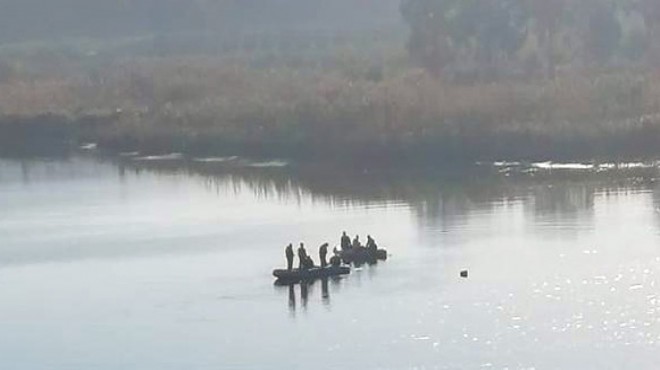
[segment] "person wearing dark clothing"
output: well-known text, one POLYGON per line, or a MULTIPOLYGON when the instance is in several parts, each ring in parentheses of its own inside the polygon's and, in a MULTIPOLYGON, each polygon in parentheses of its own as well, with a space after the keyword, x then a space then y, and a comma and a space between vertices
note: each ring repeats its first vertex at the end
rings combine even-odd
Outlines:
POLYGON ((309 256, 307 256, 305 265, 305 269, 310 269, 315 267, 313 259, 309 256))
POLYGON ((319 252, 321 267, 323 267, 323 268, 327 266, 327 261, 328 247, 328 243, 325 243, 319 247, 319 252))
POLYGON ((308 264, 308 256, 303 243, 300 243, 300 247, 298 248, 299 268, 300 270, 304 270, 308 264))
POLYGON ((286 247, 285 252, 287 263, 287 270, 291 271, 293 269, 294 255, 293 246, 294 245, 290 244, 286 247))
POLYGON ((359 235, 356 235, 354 239, 353 240, 352 244, 352 248, 360 248, 361 246, 361 244, 359 240, 359 235))
POLYGON ((351 249, 351 242, 350 237, 348 237, 345 231, 344 231, 341 238, 341 247, 342 251, 345 251, 351 249))
POLYGON ((339 267, 341 264, 341 258, 338 256, 336 255, 330 258, 330 265, 334 267, 339 267))
POLYGON ((369 235, 367 237, 367 241, 366 246, 369 251, 373 253, 373 252, 377 252, 377 245, 374 239, 369 235))

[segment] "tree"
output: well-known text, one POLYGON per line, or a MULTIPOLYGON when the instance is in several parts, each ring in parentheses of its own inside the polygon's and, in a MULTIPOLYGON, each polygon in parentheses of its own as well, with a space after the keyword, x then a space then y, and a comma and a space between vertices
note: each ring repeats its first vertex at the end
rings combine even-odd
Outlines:
POLYGON ((535 29, 536 33, 542 53, 544 68, 546 77, 550 78, 554 78, 556 73, 556 67, 554 46, 556 41, 556 35, 560 28, 566 4, 566 0, 528 0, 528 7, 535 24, 535 29))
POLYGON ((616 14, 617 9, 614 3, 603 1, 593 1, 591 5, 588 9, 587 25, 585 37, 585 45, 588 52, 595 61, 602 62, 608 61, 616 52, 622 37, 622 29, 616 14))
POLYGON ((434 76, 439 76, 442 70, 451 59, 450 42, 447 30, 448 20, 445 18, 451 9, 455 7, 457 0, 403 0, 401 4, 401 12, 404 20, 409 26, 411 32, 407 47, 412 59, 431 72, 434 76))
POLYGON ((653 29, 657 28, 660 23, 660 2, 656 0, 639 0, 638 4, 645 21, 646 25, 649 29, 653 29))
POLYGON ((527 34, 527 12, 519 0, 402 0, 401 11, 404 19, 411 29, 411 33, 408 48, 412 58, 436 75, 455 57, 457 50, 469 50, 481 68, 490 68, 500 56, 510 56, 519 50, 527 34))
POLYGON ((527 36, 528 14, 519 0, 500 0, 494 1, 472 0, 458 1, 458 7, 454 9, 453 25, 451 38, 458 44, 474 48, 477 60, 483 67, 489 67, 500 55, 509 57, 519 50, 527 36))
POLYGON ((644 22, 648 31, 648 40, 651 40, 652 57, 657 57, 659 53, 660 45, 658 38, 660 35, 660 1, 656 0, 638 0, 637 6, 644 19, 644 22))

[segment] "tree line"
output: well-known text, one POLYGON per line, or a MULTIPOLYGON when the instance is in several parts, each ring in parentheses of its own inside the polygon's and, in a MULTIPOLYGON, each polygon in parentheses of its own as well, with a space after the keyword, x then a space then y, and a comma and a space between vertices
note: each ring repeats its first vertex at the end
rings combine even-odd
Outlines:
POLYGON ((589 66, 657 59, 660 22, 660 1, 648 0, 402 0, 400 9, 404 20, 410 28, 410 38, 407 46, 413 60, 436 76, 467 67, 488 76, 501 71, 504 65, 507 70, 517 66, 520 70, 530 70, 553 77, 560 66, 589 66))
MULTIPOLYGON (((618 65, 660 61, 660 0, 323 0, 0 0, 0 42, 15 42, 45 38, 151 36, 135 48, 138 52, 149 47, 160 50, 172 49, 182 54, 201 51, 252 50, 266 49, 289 54, 300 45, 311 45, 310 50, 337 43, 335 39, 356 37, 361 31, 378 32, 381 24, 404 23, 410 28, 407 48, 412 62, 426 69, 436 76, 464 76, 488 79, 502 75, 542 75, 551 78, 563 68, 618 65)), ((397 37, 386 40, 399 49, 402 44, 397 37)), ((406 37, 396 28, 397 36, 406 37)))

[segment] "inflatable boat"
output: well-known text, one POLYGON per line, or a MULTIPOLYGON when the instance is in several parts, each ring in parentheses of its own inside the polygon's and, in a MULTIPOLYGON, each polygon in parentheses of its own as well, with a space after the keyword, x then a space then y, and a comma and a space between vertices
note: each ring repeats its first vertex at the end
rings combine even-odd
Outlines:
POLYGON ((350 267, 342 266, 330 266, 326 267, 314 267, 306 270, 294 269, 290 270, 284 269, 277 269, 273 271, 273 275, 281 282, 294 282, 306 280, 311 280, 335 276, 346 275, 350 273, 350 267))

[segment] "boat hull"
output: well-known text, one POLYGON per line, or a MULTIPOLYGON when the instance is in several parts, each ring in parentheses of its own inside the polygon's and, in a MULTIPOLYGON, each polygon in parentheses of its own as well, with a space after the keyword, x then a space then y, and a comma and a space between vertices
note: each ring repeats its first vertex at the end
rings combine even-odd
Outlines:
POLYGON ((273 270, 273 275, 277 278, 279 282, 292 282, 305 281, 337 276, 350 274, 350 268, 345 266, 334 267, 334 266, 324 267, 326 268, 316 267, 306 270, 293 269, 293 270, 279 269, 273 270))
POLYGON ((387 251, 383 249, 379 249, 374 252, 366 248, 358 248, 356 249, 351 249, 339 252, 339 255, 343 262, 348 264, 352 263, 356 264, 375 263, 379 261, 384 261, 388 258, 387 251))

